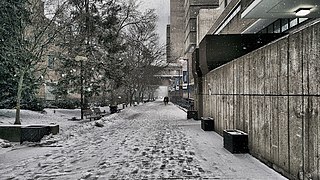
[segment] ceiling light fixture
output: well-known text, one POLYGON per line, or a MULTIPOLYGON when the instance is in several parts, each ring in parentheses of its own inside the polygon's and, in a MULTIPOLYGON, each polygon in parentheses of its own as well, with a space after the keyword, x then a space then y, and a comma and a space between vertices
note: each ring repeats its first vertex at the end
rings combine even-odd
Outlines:
POLYGON ((311 8, 299 8, 299 9, 294 12, 296 12, 296 16, 299 16, 300 17, 308 15, 310 12, 311 8))

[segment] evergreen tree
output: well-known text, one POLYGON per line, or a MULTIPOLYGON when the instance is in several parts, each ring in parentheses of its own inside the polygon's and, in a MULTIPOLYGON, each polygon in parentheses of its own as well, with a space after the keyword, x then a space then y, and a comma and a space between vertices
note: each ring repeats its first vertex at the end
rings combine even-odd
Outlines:
POLYGON ((43 83, 43 77, 46 71, 43 55, 53 43, 56 33, 58 30, 53 22, 59 11, 55 14, 51 20, 47 19, 44 15, 43 8, 43 2, 39 0, 3 0, 0 4, 1 24, 4 25, 0 28, 1 50, 0 49, 2 67, 5 69, 1 72, 6 79, 1 79, 0 82, 6 87, 1 98, 5 99, 5 102, 11 101, 16 103, 16 113, 15 124, 21 124, 20 119, 21 102, 28 104, 33 100, 39 85, 43 83))
MULTIPOLYGON (((20 69, 24 68, 25 59, 32 57, 32 55, 26 50, 26 46, 27 42, 24 38, 24 31, 27 26, 31 24, 30 17, 30 13, 27 8, 28 0, 4 0, 0 2, 0 21, 1 26, 0 29, 0 86, 2 87, 0 90, 0 107, 13 107, 16 102, 16 97, 18 89, 18 84, 20 79, 19 70, 20 69)), ((34 94, 35 90, 33 86, 29 86, 26 90, 22 95, 25 99, 31 99, 34 94)), ((25 80, 32 83, 34 78, 32 74, 25 74, 24 76, 25 80)))

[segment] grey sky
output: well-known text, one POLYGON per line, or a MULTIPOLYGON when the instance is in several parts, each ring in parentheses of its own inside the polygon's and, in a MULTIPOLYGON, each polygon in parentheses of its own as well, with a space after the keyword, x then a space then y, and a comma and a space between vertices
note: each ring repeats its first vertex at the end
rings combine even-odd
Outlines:
POLYGON ((166 42, 166 25, 169 24, 170 6, 170 0, 141 0, 142 4, 141 3, 141 7, 145 9, 152 8, 156 9, 156 12, 159 18, 158 23, 158 31, 160 38, 160 42, 161 44, 165 44, 166 42))

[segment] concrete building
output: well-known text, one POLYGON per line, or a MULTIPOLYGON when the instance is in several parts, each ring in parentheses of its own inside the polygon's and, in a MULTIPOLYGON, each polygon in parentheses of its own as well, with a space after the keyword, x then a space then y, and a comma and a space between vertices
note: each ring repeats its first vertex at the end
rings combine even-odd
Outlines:
MULTIPOLYGON (((320 1, 312 0, 291 1, 287 0, 226 0, 219 2, 220 7, 212 18, 211 27, 201 26, 202 22, 198 21, 199 43, 192 56, 193 61, 192 68, 195 81, 195 91, 196 109, 200 117, 212 117, 215 122, 215 131, 222 135, 225 129, 239 129, 249 134, 249 150, 251 154, 290 179, 320 179, 320 148, 319 141, 320 137, 319 94, 320 75, 318 70, 320 66, 319 60, 320 54, 320 1), (203 36, 205 29, 209 29, 207 35, 203 36)), ((201 19, 201 10, 197 20, 201 19)))
MULTIPOLYGON (((55 95, 52 94, 53 86, 59 78, 59 74, 55 71, 58 66, 57 57, 56 53, 60 51, 57 46, 56 46, 51 43, 48 44, 47 42, 52 41, 48 36, 40 37, 40 42, 37 43, 38 47, 41 43, 42 47, 38 49, 38 53, 41 54, 41 59, 37 60, 37 69, 40 69, 35 74, 37 78, 42 78, 43 82, 39 87, 36 97, 42 100, 47 101, 51 101, 55 100, 55 95), (45 71, 41 69, 46 69, 45 71)), ((26 34, 30 39, 35 39, 39 32, 37 31, 41 27, 37 27, 42 23, 45 24, 49 24, 49 19, 45 15, 44 1, 38 0, 31 0, 29 5, 32 10, 34 14, 32 16, 33 20, 40 22, 35 26, 28 26, 26 34)), ((52 33, 48 30, 39 33, 52 33)))
POLYGON ((184 5, 184 0, 170 0, 170 56, 171 56, 168 62, 176 62, 184 53, 184 27, 185 21, 184 16, 185 12, 184 5))
POLYGON ((239 129, 249 134, 249 152, 253 155, 290 179, 320 179, 320 135, 319 96, 320 42, 320 0, 303 0, 299 1, 281 0, 228 0, 212 1, 206 6, 204 1, 171 1, 171 19, 170 26, 176 29, 170 31, 170 42, 172 56, 176 59, 188 60, 189 66, 184 65, 182 72, 187 71, 186 66, 192 73, 190 80, 191 98, 195 99, 195 108, 198 112, 199 117, 212 117, 215 122, 215 131, 222 135, 225 129, 239 129), (180 18, 184 17, 184 29, 180 18), (179 8, 179 15, 176 14, 179 8), (180 8, 183 3, 183 9, 180 8), (184 16, 180 15, 184 12, 184 16))
MULTIPOLYGON (((211 1, 213 0, 171 0, 170 3, 170 53, 171 57, 170 61, 172 62, 181 63, 182 67, 180 74, 184 76, 179 81, 180 87, 179 91, 183 90, 183 98, 192 98, 193 96, 194 83, 192 74, 191 72, 192 54, 195 49, 197 45, 197 18, 198 14, 201 9, 213 9, 219 7, 219 1, 217 0, 211 1)), ((181 95, 181 93, 173 93, 177 94, 181 95)), ((202 19, 203 17, 205 13, 203 13, 202 19)))

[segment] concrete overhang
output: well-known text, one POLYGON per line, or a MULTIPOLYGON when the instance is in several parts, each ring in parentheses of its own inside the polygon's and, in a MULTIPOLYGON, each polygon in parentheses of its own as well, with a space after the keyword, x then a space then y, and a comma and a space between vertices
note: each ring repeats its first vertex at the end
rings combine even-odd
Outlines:
POLYGON ((310 14, 304 16, 302 17, 309 18, 315 18, 320 17, 320 0, 255 0, 241 13, 241 18, 249 18, 256 19, 261 18, 265 19, 274 18, 296 18, 296 11, 299 9, 304 9, 302 8, 310 9, 310 14))
POLYGON ((199 46, 199 65, 201 70, 201 74, 204 75, 210 71, 224 64, 242 56, 255 50, 285 35, 286 34, 280 33, 282 34, 232 34, 210 35, 206 35, 205 37, 201 42, 199 46))

